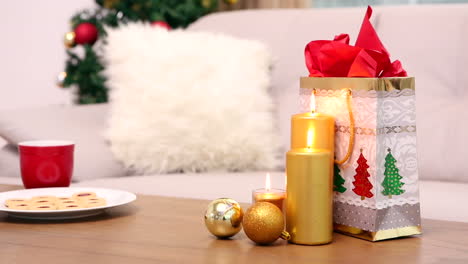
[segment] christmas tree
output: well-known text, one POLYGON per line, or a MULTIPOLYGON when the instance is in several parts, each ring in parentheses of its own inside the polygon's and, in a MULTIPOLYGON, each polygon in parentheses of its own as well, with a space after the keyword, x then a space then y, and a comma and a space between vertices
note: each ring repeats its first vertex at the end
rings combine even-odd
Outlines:
POLYGON ((341 193, 345 192, 347 189, 342 185, 345 183, 345 179, 340 175, 340 170, 339 166, 335 163, 334 164, 334 191, 341 193))
POLYGON ((370 191, 373 187, 373 186, 369 180, 370 175, 367 170, 369 167, 367 163, 367 161, 364 157, 361 149, 361 153, 357 161, 358 165, 358 167, 354 170, 356 171, 356 175, 354 177, 355 181, 353 183, 354 187, 353 192, 360 196, 361 196, 361 200, 365 200, 365 197, 369 198, 373 197, 373 195, 370 191))
POLYGON ((105 67, 99 54, 99 45, 94 45, 99 38, 100 45, 105 45, 106 27, 114 28, 129 22, 148 22, 155 26, 163 27, 168 29, 173 28, 186 27, 198 18, 215 10, 218 4, 217 0, 96 0, 97 7, 92 10, 85 10, 72 17, 71 22, 72 31, 65 35, 65 44, 67 48, 67 58, 65 72, 60 73, 56 83, 61 87, 77 86, 75 103, 86 104, 108 102, 108 89, 106 85, 106 80, 102 73, 105 67))
POLYGON ((382 192, 383 195, 389 196, 389 198, 392 198, 392 195, 399 195, 405 192, 401 188, 405 183, 401 182, 402 176, 400 176, 399 171, 395 164, 396 160, 391 153, 391 149, 388 149, 388 153, 385 159, 385 169, 384 173, 385 177, 382 183, 384 189, 382 192))

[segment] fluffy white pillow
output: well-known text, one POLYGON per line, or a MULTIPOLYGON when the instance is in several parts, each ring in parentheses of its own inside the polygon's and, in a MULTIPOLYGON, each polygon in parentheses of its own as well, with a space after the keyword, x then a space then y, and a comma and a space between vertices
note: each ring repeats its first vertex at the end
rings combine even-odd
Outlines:
POLYGON ((268 169, 277 166, 277 150, 279 146, 273 116, 273 100, 269 93, 269 70, 272 60, 269 50, 262 43, 217 34, 177 30, 169 31, 144 24, 132 24, 118 29, 109 30, 108 44, 103 52, 107 63, 106 75, 111 92, 111 105, 110 126, 108 133, 113 153, 128 167, 140 173, 193 172, 213 170, 243 170, 268 169))

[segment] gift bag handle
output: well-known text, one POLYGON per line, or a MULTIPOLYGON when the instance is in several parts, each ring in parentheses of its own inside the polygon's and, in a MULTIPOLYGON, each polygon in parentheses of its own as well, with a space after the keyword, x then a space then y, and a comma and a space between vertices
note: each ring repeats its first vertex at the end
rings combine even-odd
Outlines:
POLYGON ((349 115, 350 129, 350 134, 347 153, 346 154, 341 160, 335 160, 334 162, 339 165, 341 165, 348 161, 352 154, 354 146, 355 136, 355 123, 351 101, 352 97, 352 91, 351 89, 347 89, 346 96, 346 102, 349 115))

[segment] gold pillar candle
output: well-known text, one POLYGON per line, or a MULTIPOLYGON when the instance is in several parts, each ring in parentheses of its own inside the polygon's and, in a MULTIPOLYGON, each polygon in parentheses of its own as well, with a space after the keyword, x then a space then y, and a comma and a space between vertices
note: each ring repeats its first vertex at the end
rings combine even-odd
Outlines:
POLYGON ((292 149, 287 154, 286 166, 287 180, 286 225, 286 229, 291 236, 290 242, 298 244, 313 245, 331 243, 333 228, 332 222, 333 184, 331 175, 332 169, 330 162, 332 155, 331 150, 304 148, 302 149, 292 149))
POLYGON ((333 173, 334 149, 334 118, 325 114, 315 113, 315 99, 314 94, 311 98, 311 112, 294 115, 291 120, 291 149, 286 155, 287 194, 286 211, 286 229, 291 236, 290 242, 298 244, 313 245, 324 244, 332 242, 333 224, 333 173))

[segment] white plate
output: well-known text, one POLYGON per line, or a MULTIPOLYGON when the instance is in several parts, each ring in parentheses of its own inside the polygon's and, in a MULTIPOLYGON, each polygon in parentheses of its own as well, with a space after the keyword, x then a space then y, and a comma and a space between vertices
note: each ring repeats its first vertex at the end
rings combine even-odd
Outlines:
POLYGON ((136 195, 132 193, 124 191, 100 188, 82 187, 61 187, 59 188, 48 188, 26 189, 0 193, 0 212, 5 212, 14 217, 29 219, 58 220, 80 218, 100 214, 106 209, 130 203, 136 199, 136 195), (18 210, 10 209, 5 206, 5 201, 8 199, 19 198, 28 199, 37 196, 50 195, 60 197, 69 197, 78 192, 89 192, 95 192, 97 196, 106 199, 107 205, 98 207, 77 209, 57 210, 18 210))

